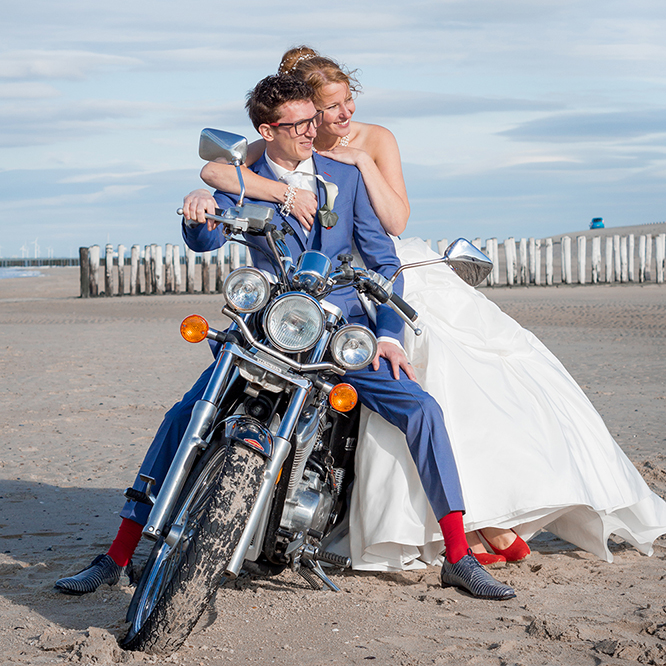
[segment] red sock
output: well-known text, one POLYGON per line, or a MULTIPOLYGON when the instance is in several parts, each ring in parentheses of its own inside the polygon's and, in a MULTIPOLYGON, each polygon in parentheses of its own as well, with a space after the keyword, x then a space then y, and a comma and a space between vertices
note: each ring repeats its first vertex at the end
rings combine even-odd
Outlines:
POLYGON ((119 566, 123 567, 128 564, 140 540, 143 528, 143 526, 134 521, 124 518, 118 531, 117 535, 107 553, 114 561, 119 566))
POLYGON ((443 533, 446 551, 446 558, 450 563, 454 563, 458 561, 467 554, 469 548, 464 531, 462 516, 462 512, 458 511, 454 511, 449 513, 439 520, 439 524, 443 533))

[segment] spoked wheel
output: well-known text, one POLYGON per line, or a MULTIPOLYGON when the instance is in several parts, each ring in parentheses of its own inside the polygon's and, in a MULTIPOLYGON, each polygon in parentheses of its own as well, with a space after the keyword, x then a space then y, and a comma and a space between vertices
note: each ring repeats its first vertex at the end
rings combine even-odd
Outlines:
POLYGON ((127 635, 119 642, 124 649, 145 651, 154 654, 168 654, 178 649, 193 629, 222 580, 225 568, 239 541, 262 481, 266 460, 256 452, 240 446, 228 449, 224 446, 205 455, 191 475, 174 516, 169 534, 155 544, 129 608, 127 620, 131 624, 127 635))

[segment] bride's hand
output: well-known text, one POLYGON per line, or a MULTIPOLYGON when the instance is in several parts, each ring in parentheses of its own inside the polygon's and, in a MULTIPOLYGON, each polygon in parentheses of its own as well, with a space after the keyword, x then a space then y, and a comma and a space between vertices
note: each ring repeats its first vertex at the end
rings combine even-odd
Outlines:
POLYGON ((317 152, 321 155, 343 163, 359 167, 362 160, 367 157, 367 153, 360 149, 347 146, 348 147, 337 146, 330 150, 321 150, 317 152))

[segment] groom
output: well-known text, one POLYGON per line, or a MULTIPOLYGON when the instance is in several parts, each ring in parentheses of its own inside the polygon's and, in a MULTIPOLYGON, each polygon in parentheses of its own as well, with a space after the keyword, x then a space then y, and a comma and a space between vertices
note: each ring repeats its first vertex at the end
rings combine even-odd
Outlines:
MULTIPOLYGON (((399 266, 392 241, 383 230, 370 205, 360 172, 354 167, 313 154, 313 141, 321 118, 312 101, 313 92, 309 85, 288 74, 266 77, 250 92, 246 106, 254 126, 266 142, 266 153, 250 168, 256 173, 270 179, 299 179, 298 187, 312 189, 324 211, 321 222, 316 218, 310 230, 304 229, 284 206, 260 202, 275 209, 276 219, 281 217, 295 232, 284 238, 295 260, 306 249, 318 250, 334 260, 340 254, 351 254, 353 240, 367 267, 389 278, 399 266), (332 219, 325 214, 332 206, 337 216, 334 226, 326 228, 323 223, 332 219), (339 188, 334 204, 327 192, 330 181, 339 188)), ((402 349, 404 329, 402 320, 385 304, 377 308, 376 324, 370 323, 353 287, 331 293, 327 299, 340 307, 346 319, 373 328, 378 338, 378 353, 371 368, 348 373, 344 378, 357 389, 361 402, 403 431, 428 498, 442 529, 447 553, 441 572, 442 585, 460 587, 480 598, 505 600, 515 596, 513 589, 496 581, 480 565, 468 549, 462 522, 463 502, 456 466, 441 410, 435 400, 412 379, 413 373, 402 349)), ((117 582, 121 568, 129 562, 147 517, 144 506, 129 502, 121 514, 124 520, 107 556, 98 556, 91 566, 75 576, 59 580, 55 587, 66 593, 82 594, 94 590, 100 584, 117 582)), ((211 366, 182 400, 168 412, 142 464, 141 472, 156 479, 159 488, 187 425, 193 404, 201 395, 210 375, 211 366)), ((217 191, 214 197, 199 202, 198 212, 186 205, 185 212, 194 217, 183 225, 183 234, 189 247, 198 252, 218 249, 227 240, 215 224, 207 223, 202 211, 233 206, 237 202, 230 196, 217 191)), ((254 266, 271 272, 275 271, 262 252, 251 251, 254 266)), ((267 250, 265 238, 253 236, 250 241, 267 250)), ((402 281, 399 277, 394 290, 402 294, 402 281)), ((145 483, 138 481, 135 488, 144 489, 145 483)))

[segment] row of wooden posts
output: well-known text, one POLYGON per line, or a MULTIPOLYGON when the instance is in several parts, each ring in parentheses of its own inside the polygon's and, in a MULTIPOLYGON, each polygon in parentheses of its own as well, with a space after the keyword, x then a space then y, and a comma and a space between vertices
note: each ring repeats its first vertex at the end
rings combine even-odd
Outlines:
MULTIPOLYGON (((493 269, 485 282, 487 286, 540 285, 626 282, 664 282, 666 251, 666 233, 654 236, 647 234, 636 237, 615 235, 591 237, 591 262, 587 261, 588 237, 576 236, 575 265, 572 259, 572 239, 568 236, 561 237, 559 258, 555 252, 553 239, 509 238, 499 244, 496 238, 487 239, 484 247, 479 237, 471 242, 493 260, 493 269), (560 273, 556 281, 555 259, 559 259, 560 273), (655 270, 652 276, 653 245, 655 270), (639 252, 636 266, 636 248, 639 252), (545 267, 541 255, 545 254, 545 267), (577 269, 574 281, 574 264, 577 269)), ((240 265, 251 265, 251 257, 239 243, 229 242, 215 253, 205 252, 198 255, 186 247, 182 258, 179 245, 167 244, 164 249, 158 244, 146 245, 142 257, 140 245, 132 245, 128 264, 125 256, 126 248, 122 244, 117 247, 117 262, 113 246, 107 243, 103 257, 98 245, 79 248, 82 297, 175 293, 220 293, 225 276, 240 265), (182 269, 185 265, 185 286, 183 290, 182 269), (103 280, 99 279, 103 267, 103 280)), ((448 246, 448 239, 437 241, 437 249, 441 255, 448 246)))
POLYGON ((229 272, 242 265, 252 265, 249 253, 243 253, 241 244, 230 242, 216 252, 204 252, 199 255, 185 245, 183 258, 177 244, 166 244, 164 250, 157 244, 146 245, 142 257, 140 245, 131 246, 129 261, 129 276, 125 268, 128 264, 125 257, 126 247, 118 244, 116 261, 112 244, 106 244, 104 257, 97 245, 79 248, 81 296, 85 298, 101 296, 177 293, 183 292, 190 293, 210 293, 221 292, 224 279, 229 272), (185 264, 185 285, 183 290, 182 268, 185 264), (196 271, 199 263, 202 270, 196 271), (99 275, 103 269, 103 280, 99 275))
MULTIPOLYGON (((649 234, 639 235, 637 244, 635 235, 622 236, 618 234, 605 236, 595 236, 591 238, 591 256, 588 264, 588 236, 576 236, 576 280, 578 284, 647 281, 664 282, 666 263, 666 233, 653 236, 649 234), (655 276, 651 271, 654 244, 655 276), (638 250, 638 266, 636 266, 636 245, 638 250)), ((493 269, 487 279, 487 285, 539 285, 550 286, 555 284, 554 255, 554 239, 521 238, 518 242, 512 237, 502 243, 504 257, 500 256, 498 239, 488 239, 484 248, 481 247, 481 239, 473 240, 474 245, 485 252, 493 262, 493 269), (542 250, 545 254, 545 273, 542 277, 542 250), (501 280, 501 263, 505 267, 506 281, 501 280)), ((572 240, 570 236, 563 236, 560 241, 560 284, 574 284, 572 254, 572 240)), ((446 240, 438 242, 439 251, 446 247, 446 240)))

